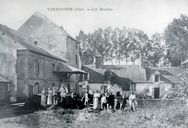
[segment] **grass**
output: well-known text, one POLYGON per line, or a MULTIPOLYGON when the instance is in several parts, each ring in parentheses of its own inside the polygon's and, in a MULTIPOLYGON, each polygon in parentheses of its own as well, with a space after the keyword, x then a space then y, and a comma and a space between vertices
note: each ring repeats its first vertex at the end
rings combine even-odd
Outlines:
POLYGON ((80 110, 67 110, 61 109, 46 111, 41 111, 35 112, 31 114, 18 116, 16 117, 8 118, 0 120, 0 128, 8 127, 15 128, 26 128, 30 127, 35 128, 87 128, 129 128, 133 127, 136 128, 172 128, 184 128, 188 127, 188 105, 184 104, 178 102, 176 103, 172 103, 171 105, 160 107, 150 106, 148 109, 147 107, 143 108, 138 108, 136 112, 119 111, 113 112, 107 111, 95 112, 91 112, 86 109, 80 110))

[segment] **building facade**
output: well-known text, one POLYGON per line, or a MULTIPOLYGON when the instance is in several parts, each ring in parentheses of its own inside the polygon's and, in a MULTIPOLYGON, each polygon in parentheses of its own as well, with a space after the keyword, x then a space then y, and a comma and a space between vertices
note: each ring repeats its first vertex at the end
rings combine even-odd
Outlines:
MULTIPOLYGON (((129 91, 133 91, 140 95, 147 96, 151 98, 160 98, 164 97, 166 93, 170 91, 170 89, 175 89, 181 82, 181 78, 177 76, 182 73, 183 69, 180 67, 167 67, 169 68, 161 67, 148 67, 143 64, 139 65, 102 65, 102 64, 102 62, 98 61, 96 61, 96 63, 91 65, 84 65, 83 71, 84 70, 89 73, 90 79, 89 77, 89 82, 90 86, 96 90, 97 89, 101 89, 104 84, 104 75, 107 70, 109 70, 121 78, 126 78, 130 79, 131 83, 132 84, 127 85, 129 91), (96 64, 100 62, 101 64, 96 64)), ((126 84, 127 83, 123 84, 125 86, 126 84)), ((97 59, 95 60, 99 60, 101 59, 97 59)))
POLYGON ((40 47, 61 58, 66 59, 67 59, 67 63, 68 63, 72 66, 79 68, 81 68, 80 49, 80 43, 70 36, 64 29, 64 28, 57 25, 45 16, 38 12, 36 12, 18 29, 19 32, 31 38, 32 41, 30 42, 40 47))
MULTIPOLYGON (((19 32, 27 36, 32 41, 29 43, 32 43, 38 47, 42 48, 54 55, 60 57, 58 58, 66 59, 68 64, 76 68, 81 69, 81 65, 80 48, 80 43, 70 36, 64 29, 64 28, 57 25, 45 16, 38 12, 35 12, 18 30, 19 32)), ((73 87, 78 86, 78 82, 80 78, 80 74, 73 74, 70 76, 69 83, 70 88, 75 88, 73 87)))
POLYGON ((31 43, 32 41, 22 34, 5 26, 1 25, 0 26, 0 64, 1 64, 0 68, 0 72, 10 80, 7 87, 10 91, 12 96, 21 99, 30 97, 34 94, 39 94, 42 88, 44 87, 48 88, 54 86, 60 87, 60 84, 64 84, 68 88, 69 92, 71 91, 79 91, 78 82, 77 74, 81 74, 85 72, 79 69, 68 64, 66 59, 63 59, 48 52, 46 50, 36 46, 36 45, 31 43))

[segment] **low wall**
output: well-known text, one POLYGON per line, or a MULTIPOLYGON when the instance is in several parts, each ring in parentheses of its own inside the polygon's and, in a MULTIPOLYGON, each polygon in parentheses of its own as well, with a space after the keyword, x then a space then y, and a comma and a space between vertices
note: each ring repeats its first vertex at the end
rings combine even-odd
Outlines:
POLYGON ((147 107, 145 108, 159 107, 159 108, 162 107, 167 107, 176 103, 182 103, 186 101, 181 100, 177 100, 169 99, 165 100, 157 99, 137 99, 138 105, 138 107, 143 108, 147 107))

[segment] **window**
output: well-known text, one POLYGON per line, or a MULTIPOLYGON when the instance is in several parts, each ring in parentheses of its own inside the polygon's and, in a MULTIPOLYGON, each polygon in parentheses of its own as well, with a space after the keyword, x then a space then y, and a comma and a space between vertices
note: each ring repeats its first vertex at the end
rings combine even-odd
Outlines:
POLYGON ((11 86, 12 85, 8 84, 8 92, 12 91, 11 90, 11 86))
POLYGON ((88 73, 86 74, 81 74, 79 80, 82 81, 88 81, 89 79, 89 74, 88 73))
POLYGON ((54 63, 52 63, 52 71, 55 71, 55 67, 56 67, 54 63))
POLYGON ((159 75, 155 75, 154 80, 155 82, 159 82, 159 75))
POLYGON ((79 80, 82 81, 83 81, 83 77, 85 77, 81 74, 80 73, 79 80))
POLYGON ((75 55, 75 62, 77 66, 78 64, 78 57, 79 56, 75 55))
POLYGON ((136 91, 136 84, 134 83, 132 83, 130 87, 130 91, 136 91))
POLYGON ((69 83, 68 85, 68 92, 72 91, 71 90, 71 87, 69 83))
POLYGON ((103 93, 106 92, 107 88, 107 86, 106 85, 102 85, 101 88, 101 89, 103 93))
POLYGON ((88 80, 88 74, 83 74, 84 76, 84 80, 88 80))
POLYGON ((76 44, 76 48, 77 50, 78 46, 77 42, 75 42, 76 44))
POLYGON ((40 61, 36 60, 34 62, 34 70, 35 74, 39 74, 39 62, 40 61))

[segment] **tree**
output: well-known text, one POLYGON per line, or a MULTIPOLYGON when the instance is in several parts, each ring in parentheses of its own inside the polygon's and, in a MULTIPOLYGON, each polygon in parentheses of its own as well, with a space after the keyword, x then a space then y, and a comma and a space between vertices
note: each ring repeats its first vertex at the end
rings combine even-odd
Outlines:
POLYGON ((150 66, 156 66, 159 62, 163 55, 163 49, 161 45, 161 36, 158 34, 154 34, 150 40, 147 35, 147 34, 140 30, 134 29, 129 29, 125 27, 122 28, 124 29, 117 28, 113 29, 110 27, 103 29, 100 28, 89 34, 85 34, 85 33, 81 31, 76 39, 81 42, 82 54, 82 60, 83 64, 92 64, 96 55, 101 55, 103 61, 109 61, 109 59, 112 63, 114 58, 116 60, 120 63, 120 62, 126 60, 126 63, 130 61, 131 60, 135 64, 135 60, 139 59, 140 55, 141 54, 142 54, 144 59, 148 61, 150 66))
POLYGON ((91 49, 90 45, 91 41, 90 39, 90 35, 86 35, 83 31, 80 31, 79 35, 75 38, 81 43, 80 47, 81 45, 81 56, 82 64, 89 64, 93 63, 94 60, 93 55, 94 57, 93 49, 91 49))
POLYGON ((100 28, 96 30, 91 34, 84 34, 81 30, 80 32, 76 39, 81 42, 82 54, 83 52, 82 56, 83 64, 92 64, 96 55, 101 55, 103 61, 109 59, 111 47, 112 44, 110 42, 111 37, 110 37, 112 30, 109 26, 108 28, 104 29, 104 30, 100 28), (88 59, 90 60, 87 60, 88 59))
POLYGON ((171 62, 172 66, 180 66, 182 61, 184 61, 185 60, 186 52, 188 48, 188 17, 184 15, 181 15, 179 18, 175 19, 169 24, 165 30, 165 41, 168 49, 167 50, 167 56, 166 56, 169 60, 171 62))
POLYGON ((165 50, 163 45, 162 44, 162 40, 163 40, 160 34, 158 33, 156 33, 152 35, 150 42, 151 46, 150 47, 151 49, 149 50, 148 57, 148 62, 151 64, 148 64, 155 67, 158 66, 160 61, 161 61, 164 56, 164 52, 165 50))

